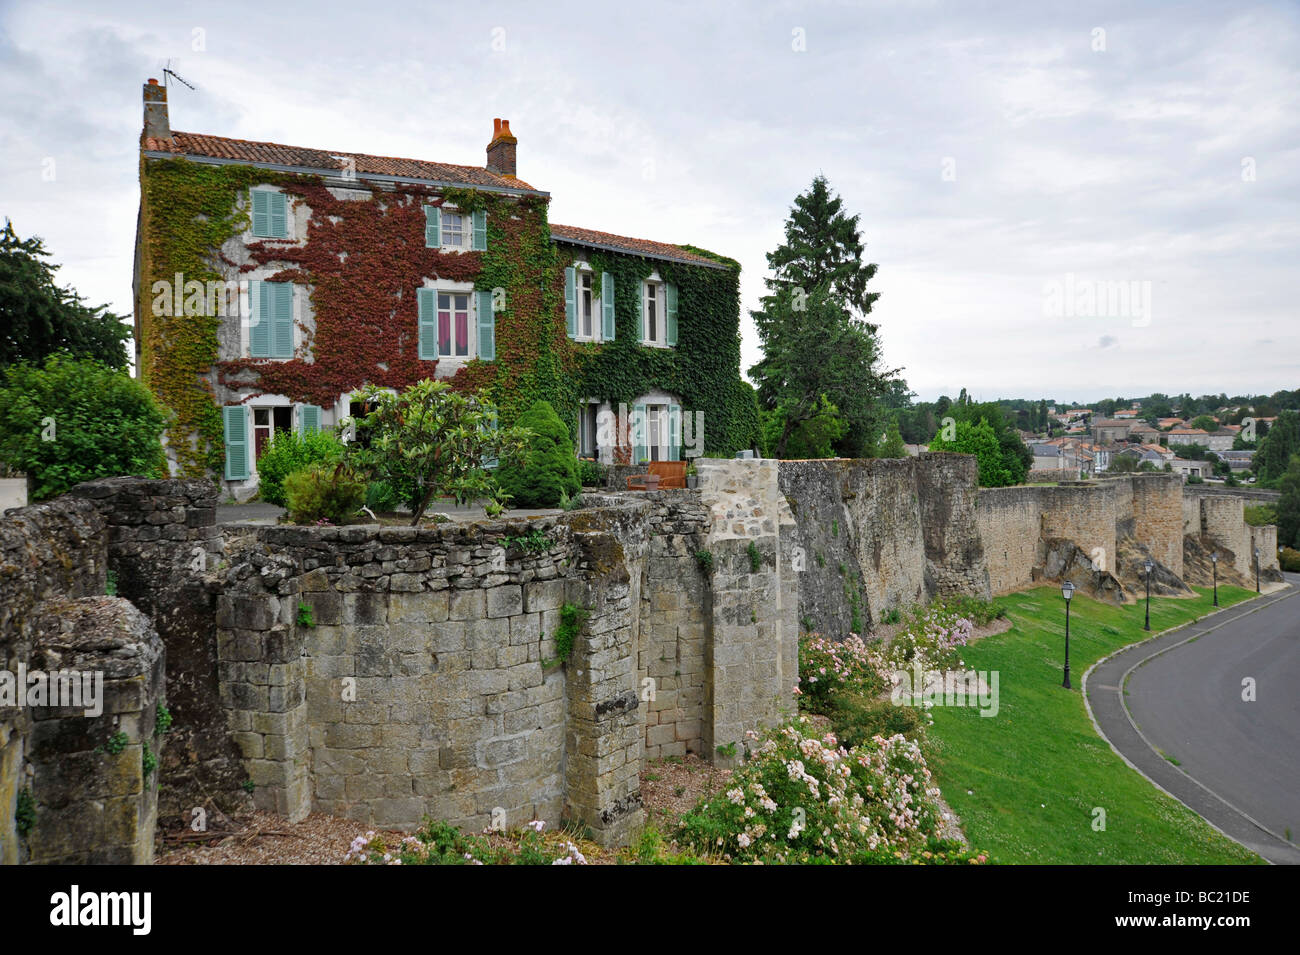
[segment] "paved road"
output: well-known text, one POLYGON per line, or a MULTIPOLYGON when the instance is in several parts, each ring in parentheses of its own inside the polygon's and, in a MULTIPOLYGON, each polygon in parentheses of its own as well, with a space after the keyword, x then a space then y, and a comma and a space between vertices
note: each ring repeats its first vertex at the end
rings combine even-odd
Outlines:
POLYGON ((1300 575, 1285 575, 1292 585, 1123 651, 1096 666, 1085 679, 1087 699, 1101 733, 1130 764, 1224 832, 1273 863, 1300 864, 1300 714, 1300 575), (1243 679, 1255 680, 1255 702, 1243 702, 1243 679), (1179 760, 1177 766, 1155 750, 1179 760), (1119 692, 1127 679, 1127 697, 1119 692))

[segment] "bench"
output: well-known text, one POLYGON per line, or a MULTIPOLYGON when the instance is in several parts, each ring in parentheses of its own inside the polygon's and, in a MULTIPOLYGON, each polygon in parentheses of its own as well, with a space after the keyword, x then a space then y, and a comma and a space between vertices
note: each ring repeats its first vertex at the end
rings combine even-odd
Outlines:
POLYGON ((649 473, 659 475, 660 479, 659 488, 677 488, 684 489, 686 485, 686 473, 687 463, 683 461, 659 461, 649 463, 648 467, 649 473))

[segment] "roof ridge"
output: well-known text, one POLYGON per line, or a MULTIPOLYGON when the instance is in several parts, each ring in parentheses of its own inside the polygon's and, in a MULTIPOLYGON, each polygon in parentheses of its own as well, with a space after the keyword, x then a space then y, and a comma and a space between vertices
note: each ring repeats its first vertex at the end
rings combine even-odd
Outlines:
POLYGON ((266 140, 255 140, 204 133, 197 133, 178 130, 172 130, 173 138, 178 135, 211 139, 292 150, 305 150, 333 155, 344 155, 413 163, 424 163, 470 170, 487 172, 486 166, 477 166, 411 157, 391 156, 353 151, 325 149, 320 147, 300 146, 266 140))

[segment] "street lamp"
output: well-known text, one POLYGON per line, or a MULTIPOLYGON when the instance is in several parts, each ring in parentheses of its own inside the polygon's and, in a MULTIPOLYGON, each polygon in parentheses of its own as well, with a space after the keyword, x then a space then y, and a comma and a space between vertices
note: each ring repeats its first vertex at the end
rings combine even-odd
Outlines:
POLYGON ((1150 580, 1152 571, 1154 567, 1154 561, 1149 557, 1144 560, 1143 566, 1145 571, 1146 587, 1146 616, 1144 628, 1147 632, 1151 630, 1150 623, 1149 602, 1150 604, 1150 580))
POLYGON ((1261 592, 1260 589, 1260 547, 1254 547, 1255 566, 1256 586, 1257 595, 1261 592))
POLYGON ((1212 563, 1214 578, 1214 598, 1213 605, 1218 608, 1219 605, 1217 595, 1217 565, 1219 558, 1218 552, 1216 551, 1211 554, 1210 558, 1212 563))
POLYGON ((1070 678, 1069 651, 1069 623, 1070 601, 1076 588, 1071 581, 1067 580, 1061 584, 1061 591, 1066 605, 1065 628, 1065 655, 1063 688, 1072 689, 1070 678))

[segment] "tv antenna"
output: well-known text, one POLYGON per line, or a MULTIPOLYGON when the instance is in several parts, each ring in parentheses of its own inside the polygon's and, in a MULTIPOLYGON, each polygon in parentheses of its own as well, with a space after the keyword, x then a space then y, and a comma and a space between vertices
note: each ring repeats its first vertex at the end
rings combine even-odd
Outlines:
POLYGON ((190 89, 196 91, 196 87, 190 83, 170 68, 170 59, 167 66, 163 70, 164 74, 173 78, 190 89))

